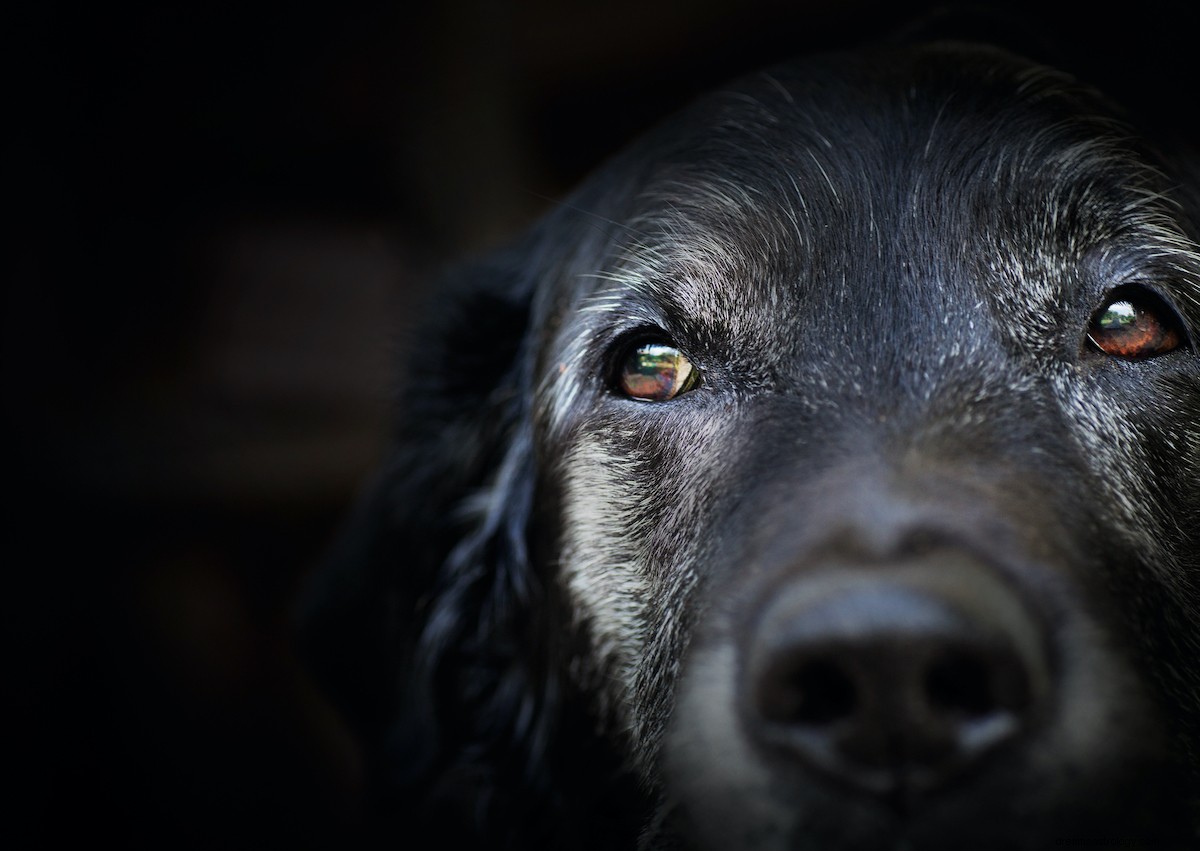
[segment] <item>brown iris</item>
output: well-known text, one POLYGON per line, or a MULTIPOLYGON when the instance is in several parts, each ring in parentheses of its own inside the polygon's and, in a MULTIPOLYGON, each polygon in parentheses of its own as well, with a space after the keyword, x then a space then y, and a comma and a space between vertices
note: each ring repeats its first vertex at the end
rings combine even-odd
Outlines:
POLYGON ((678 349, 668 345, 648 343, 634 348, 623 362, 618 379, 619 388, 626 396, 645 401, 666 401, 672 399, 695 386, 697 374, 689 360, 678 349))
POLYGON ((1088 337, 1102 351, 1110 356, 1133 360, 1147 359, 1170 352, 1180 345, 1182 338, 1177 321, 1169 309, 1151 292, 1139 289, 1117 292, 1093 318, 1088 330, 1088 337))

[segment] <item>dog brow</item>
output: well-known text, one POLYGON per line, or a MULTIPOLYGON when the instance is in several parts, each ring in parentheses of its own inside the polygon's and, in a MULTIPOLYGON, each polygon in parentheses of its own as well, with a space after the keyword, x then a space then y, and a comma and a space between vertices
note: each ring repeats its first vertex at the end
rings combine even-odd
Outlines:
POLYGON ((646 211, 629 223, 626 231, 630 237, 611 263, 587 276, 599 282, 581 308, 591 313, 618 314, 632 310, 646 312, 645 319, 661 316, 695 327, 719 327, 723 334, 738 335, 740 323, 752 318, 744 303, 749 296, 773 308, 778 294, 764 285, 770 278, 765 269, 785 257, 794 257, 813 238, 809 207, 794 173, 785 169, 766 182, 737 181, 724 174, 680 172, 659 181, 643 196, 646 211), (729 285, 740 278, 741 286, 729 285))

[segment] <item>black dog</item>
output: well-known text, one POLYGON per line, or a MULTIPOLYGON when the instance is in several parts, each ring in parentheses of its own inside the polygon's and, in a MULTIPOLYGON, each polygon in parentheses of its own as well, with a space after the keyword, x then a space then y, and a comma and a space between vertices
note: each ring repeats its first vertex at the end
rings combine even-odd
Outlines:
POLYGON ((616 159, 515 247, 454 279, 414 352, 393 456, 315 594, 306 634, 312 663, 368 745, 376 809, 399 842, 519 848, 899 849, 1196 848, 1200 835, 1200 199, 1171 163, 1139 142, 1100 97, 1064 76, 993 49, 944 44, 825 57, 776 68, 711 95, 616 159))

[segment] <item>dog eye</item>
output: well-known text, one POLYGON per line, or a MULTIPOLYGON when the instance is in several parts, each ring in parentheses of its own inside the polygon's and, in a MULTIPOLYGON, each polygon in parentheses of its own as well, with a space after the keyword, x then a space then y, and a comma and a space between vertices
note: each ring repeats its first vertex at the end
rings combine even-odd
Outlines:
POLYGON ((1094 345, 1107 355, 1130 360, 1142 360, 1165 354, 1177 348, 1185 338, 1179 320, 1172 311, 1156 294, 1142 287, 1127 287, 1114 292, 1103 306, 1093 317, 1087 335, 1094 345))
POLYGON ((618 385, 621 392, 631 398, 646 401, 667 401, 695 387, 698 376, 690 361, 678 349, 668 345, 648 343, 637 346, 624 358, 618 378, 618 385))

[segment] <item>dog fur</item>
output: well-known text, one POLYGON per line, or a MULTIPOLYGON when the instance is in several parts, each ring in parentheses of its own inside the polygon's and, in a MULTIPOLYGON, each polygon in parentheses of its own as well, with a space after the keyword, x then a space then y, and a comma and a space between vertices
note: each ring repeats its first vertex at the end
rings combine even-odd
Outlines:
POLYGON ((1190 848, 1200 843, 1200 192, 1176 152, 1154 150, 1096 93, 1061 74, 990 47, 939 43, 808 58, 741 80, 699 101, 618 156, 513 246, 448 278, 411 353, 393 451, 309 597, 304 636, 310 664, 365 744, 377 827, 398 841, 504 848, 916 849, 1102 847, 1190 848), (994 748, 955 752, 956 768, 909 751, 925 733, 885 715, 857 722, 861 740, 890 735, 887 757, 823 757, 828 738, 764 720, 756 689, 780 687, 764 671, 818 633, 824 649, 846 616, 856 666, 882 622, 889 640, 869 652, 892 661, 868 686, 882 701, 898 688, 888 641, 906 642, 933 611, 952 610, 1003 635, 1002 668, 1018 667, 1023 696, 994 748), (1115 357, 1088 341, 1098 311, 1120 294, 1143 299, 1179 342, 1158 356, 1115 357), (701 377, 697 387, 665 401, 638 400, 620 392, 621 359, 646 339, 677 346, 701 377))

